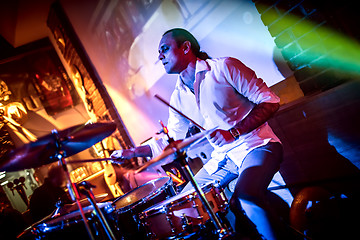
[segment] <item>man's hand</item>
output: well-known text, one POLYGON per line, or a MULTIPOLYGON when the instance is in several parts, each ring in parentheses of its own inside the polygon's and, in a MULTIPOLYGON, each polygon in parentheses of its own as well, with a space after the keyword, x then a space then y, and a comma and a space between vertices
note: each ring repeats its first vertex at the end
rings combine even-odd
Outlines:
POLYGON ((184 140, 176 140, 174 141, 169 143, 169 145, 167 145, 163 151, 167 150, 168 149, 173 148, 177 149, 179 147, 177 145, 183 141, 184 140))
MULTIPOLYGON (((120 160, 131 159, 135 157, 152 157, 152 155, 151 148, 147 145, 143 145, 145 146, 139 146, 128 149, 116 150, 110 155, 111 158, 120 160)), ((115 162, 117 161, 112 161, 115 162)))
POLYGON ((111 158, 118 159, 130 159, 134 157, 135 155, 134 149, 125 149, 123 150, 115 150, 110 156, 111 158))
POLYGON ((209 141, 220 147, 224 145, 232 142, 235 140, 233 136, 232 136, 228 130, 217 129, 210 134, 209 141))

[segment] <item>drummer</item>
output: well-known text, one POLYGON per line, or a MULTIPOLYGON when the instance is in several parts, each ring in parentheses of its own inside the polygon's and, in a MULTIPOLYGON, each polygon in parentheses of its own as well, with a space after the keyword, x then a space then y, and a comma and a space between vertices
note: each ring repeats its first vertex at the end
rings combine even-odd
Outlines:
POLYGON ((30 199, 30 203, 29 208, 31 217, 34 223, 51 214, 57 207, 56 204, 60 200, 63 204, 71 202, 69 195, 65 192, 64 188, 66 185, 66 178, 65 173, 62 166, 55 164, 49 168, 48 175, 43 184, 34 191, 30 199))
MULTIPOLYGON (((290 239, 280 235, 284 232, 278 216, 273 211, 277 208, 271 205, 266 193, 268 186, 274 175, 279 169, 282 158, 283 150, 280 141, 266 122, 279 109, 279 99, 253 71, 237 59, 229 57, 212 59, 204 52, 200 51, 199 43, 191 33, 183 29, 171 29, 162 36, 158 50, 159 58, 168 74, 178 74, 178 79, 169 104, 180 112, 170 109, 168 123, 169 136, 176 140, 184 138, 192 120, 206 129, 218 128, 210 134, 209 140, 214 148, 211 158, 197 174, 195 178, 200 185, 215 180, 219 180, 221 185, 225 186, 234 179, 238 178, 234 193, 230 201, 230 208, 236 217, 236 231, 253 239, 261 239, 262 235, 267 239, 290 239)), ((165 137, 158 140, 156 145, 139 146, 135 148, 115 151, 111 157, 127 159, 135 157, 158 156, 167 144, 165 137)), ((184 190, 189 190, 192 186, 188 184, 184 190)), ((282 199, 277 199, 277 204, 282 204, 282 199)))

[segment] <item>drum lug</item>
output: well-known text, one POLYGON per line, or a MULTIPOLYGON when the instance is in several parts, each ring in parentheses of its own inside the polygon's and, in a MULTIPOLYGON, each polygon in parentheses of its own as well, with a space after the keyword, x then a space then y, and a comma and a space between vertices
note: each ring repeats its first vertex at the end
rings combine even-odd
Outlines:
POLYGON ((171 230, 172 233, 175 233, 176 231, 176 229, 172 222, 171 216, 172 217, 170 213, 169 215, 169 211, 166 210, 170 210, 169 209, 165 207, 166 211, 162 212, 165 213, 165 218, 168 223, 169 223, 171 230))
POLYGON ((187 232, 192 232, 192 223, 185 214, 184 212, 181 217, 182 225, 182 229, 186 231, 187 232))
POLYGON ((217 200, 221 201, 217 204, 219 204, 219 208, 223 211, 227 211, 226 210, 228 206, 228 201, 226 196, 224 192, 224 191, 219 190, 221 191, 215 193, 217 200))

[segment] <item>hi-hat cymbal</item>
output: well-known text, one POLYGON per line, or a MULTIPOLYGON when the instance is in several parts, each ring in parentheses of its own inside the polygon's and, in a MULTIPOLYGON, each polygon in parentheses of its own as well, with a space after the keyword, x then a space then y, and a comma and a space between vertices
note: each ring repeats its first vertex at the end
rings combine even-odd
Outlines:
POLYGON ((142 171, 151 165, 173 154, 178 151, 186 150, 187 149, 206 138, 209 135, 217 128, 215 128, 201 132, 198 133, 179 142, 176 141, 172 143, 167 147, 163 150, 163 152, 156 157, 147 162, 135 171, 135 173, 138 173, 142 171))
POLYGON ((63 151, 63 156, 68 157, 84 150, 88 148, 112 134, 116 128, 116 124, 112 122, 100 122, 98 123, 77 125, 64 130, 58 131, 39 138, 37 141, 26 144, 21 147, 11 151, 0 160, 0 171, 16 171, 25 169, 34 168, 57 161, 59 159, 55 156, 59 151, 63 151))
MULTIPOLYGON (((54 216, 58 215, 63 215, 74 211, 79 210, 77 203, 72 203, 68 204, 65 204, 57 209, 53 215, 54 216)), ((98 203, 102 201, 107 197, 108 197, 108 193, 103 193, 94 196, 96 202, 98 203)), ((88 206, 92 204, 91 203, 88 198, 84 198, 80 200, 80 203, 83 208, 88 206)))

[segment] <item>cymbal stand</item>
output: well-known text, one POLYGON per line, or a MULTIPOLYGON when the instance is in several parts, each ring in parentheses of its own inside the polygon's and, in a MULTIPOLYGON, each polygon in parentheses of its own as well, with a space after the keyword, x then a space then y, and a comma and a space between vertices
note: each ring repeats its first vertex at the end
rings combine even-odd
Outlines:
POLYGON ((80 196, 76 186, 74 182, 72 182, 65 159, 66 154, 62 149, 61 139, 60 139, 57 131, 53 129, 52 134, 55 139, 57 151, 56 149, 55 157, 59 160, 59 162, 62 166, 65 173, 65 175, 69 183, 68 185, 68 189, 70 194, 72 198, 72 200, 75 200, 80 211, 81 216, 84 222, 86 230, 91 240, 95 240, 95 239, 92 233, 86 217, 80 202, 80 196))
MULTIPOLYGON (((187 156, 185 152, 186 151, 180 151, 180 149, 176 149, 175 153, 175 159, 174 161, 178 162, 183 169, 188 178, 199 196, 200 199, 202 203, 205 207, 208 213, 210 218, 214 224, 218 235, 220 240, 221 239, 226 238, 229 234, 227 230, 221 223, 219 219, 214 212, 211 207, 205 196, 205 195, 201 188, 196 181, 193 174, 191 169, 186 160, 187 156)), ((164 122, 160 121, 160 124, 162 128, 162 132, 166 134, 168 139, 169 145, 171 145, 174 141, 174 139, 170 137, 169 132, 167 128, 163 123, 164 122)))
POLYGON ((196 191, 202 203, 205 207, 211 219, 215 226, 215 227, 220 240, 226 237, 229 233, 227 229, 222 225, 219 219, 212 209, 209 203, 206 198, 204 193, 201 188, 196 181, 193 174, 191 169, 186 160, 187 156, 185 152, 186 151, 178 151, 175 153, 175 157, 176 157, 174 161, 177 161, 181 165, 184 170, 185 173, 196 191))
POLYGON ((80 190, 88 199, 94 208, 94 209, 99 220, 109 239, 114 240, 116 240, 116 238, 111 229, 108 223, 103 214, 97 205, 94 194, 93 193, 91 189, 93 186, 89 183, 85 181, 84 181, 79 184, 83 187, 80 190))

